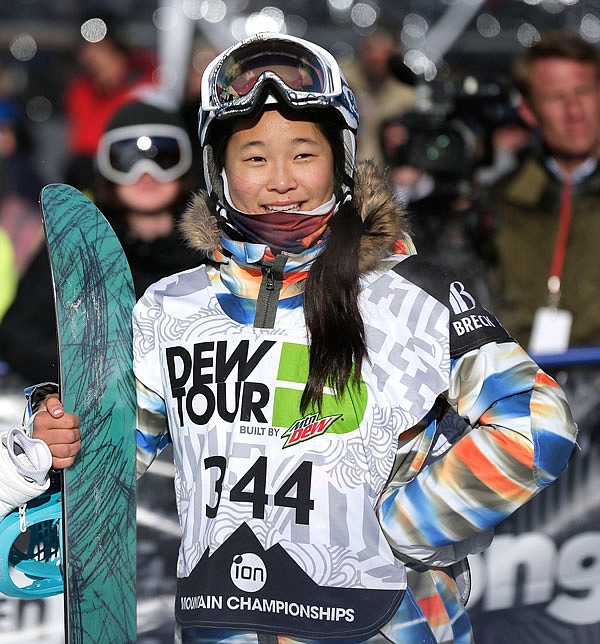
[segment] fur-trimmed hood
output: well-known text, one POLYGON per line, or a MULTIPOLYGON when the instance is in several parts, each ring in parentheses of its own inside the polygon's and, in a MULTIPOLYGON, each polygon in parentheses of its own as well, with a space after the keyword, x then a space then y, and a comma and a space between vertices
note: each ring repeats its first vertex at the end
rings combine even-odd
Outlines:
MULTIPOLYGON (((360 272, 364 273, 374 268, 379 260, 396 252, 398 240, 403 240, 408 248, 413 249, 408 233, 404 210, 395 195, 391 185, 383 172, 372 161, 360 161, 356 167, 355 176, 354 203, 359 212, 364 223, 364 231, 361 243, 360 272)), ((181 230, 191 248, 205 252, 221 249, 221 239, 217 221, 211 210, 206 192, 200 190, 193 198, 180 223, 181 230)))

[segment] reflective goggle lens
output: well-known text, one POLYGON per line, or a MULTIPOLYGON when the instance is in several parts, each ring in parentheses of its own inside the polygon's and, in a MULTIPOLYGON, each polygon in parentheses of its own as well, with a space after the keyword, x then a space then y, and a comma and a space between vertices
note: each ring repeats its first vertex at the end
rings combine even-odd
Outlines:
POLYGON ((172 137, 143 135, 138 137, 115 141, 110 145, 108 157, 111 167, 118 172, 127 173, 141 160, 150 160, 165 171, 178 165, 181 160, 181 149, 178 140, 172 137))
POLYGON ((279 41, 273 51, 265 51, 264 42, 251 43, 230 53, 218 69, 213 80, 213 87, 216 98, 223 104, 246 95, 252 90, 265 72, 270 72, 278 77, 287 87, 296 92, 320 94, 328 94, 333 90, 329 85, 329 78, 326 65, 312 51, 292 42, 279 41))
POLYGON ((134 183, 143 173, 148 172, 158 181, 169 181, 177 179, 186 173, 191 166, 191 144, 187 133, 180 127, 162 124, 140 125, 120 127, 103 135, 100 140, 96 156, 99 171, 105 178, 116 183, 134 183))

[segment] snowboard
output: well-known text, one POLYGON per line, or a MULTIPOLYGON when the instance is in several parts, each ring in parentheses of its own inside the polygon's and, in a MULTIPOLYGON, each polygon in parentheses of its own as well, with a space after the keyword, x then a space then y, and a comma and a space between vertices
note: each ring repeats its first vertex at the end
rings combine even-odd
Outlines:
POLYGON ((61 472, 63 527, 61 561, 64 583, 65 621, 65 640, 67 644, 125 644, 136 641, 136 547, 135 390, 132 361, 132 333, 131 316, 135 299, 130 269, 120 243, 105 217, 85 195, 68 184, 51 184, 41 190, 40 203, 52 275, 58 332, 60 391, 65 409, 79 415, 81 423, 81 448, 73 466, 61 472))

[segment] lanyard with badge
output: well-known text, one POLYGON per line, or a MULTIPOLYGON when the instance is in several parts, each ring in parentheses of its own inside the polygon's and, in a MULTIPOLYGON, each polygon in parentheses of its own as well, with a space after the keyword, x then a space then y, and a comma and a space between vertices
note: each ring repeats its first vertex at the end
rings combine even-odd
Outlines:
POLYGON ((569 181, 563 184, 561 198, 559 224, 555 242, 550 271, 547 283, 548 293, 548 305, 537 309, 534 317, 528 350, 532 353, 559 353, 568 350, 572 319, 572 312, 559 308, 561 293, 561 278, 570 228, 573 184, 569 181))

